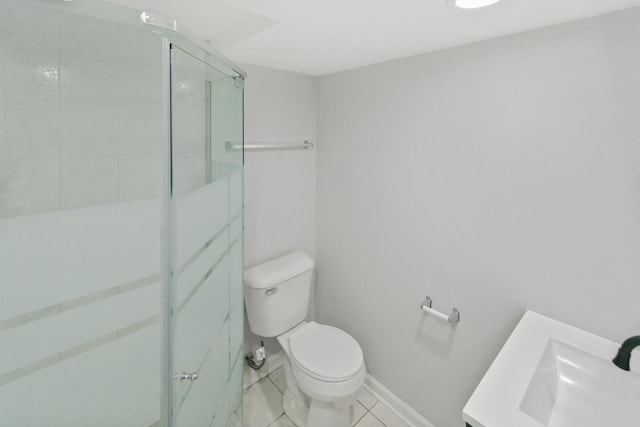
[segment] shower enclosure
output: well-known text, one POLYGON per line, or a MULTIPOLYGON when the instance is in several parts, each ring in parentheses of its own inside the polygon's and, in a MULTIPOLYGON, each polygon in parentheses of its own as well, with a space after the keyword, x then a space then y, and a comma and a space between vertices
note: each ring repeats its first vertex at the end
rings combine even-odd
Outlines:
POLYGON ((242 426, 242 362, 243 152, 229 149, 228 141, 243 143, 243 72, 182 32, 168 19, 95 0, 3 0, 0 4, 0 425, 13 427, 242 426))

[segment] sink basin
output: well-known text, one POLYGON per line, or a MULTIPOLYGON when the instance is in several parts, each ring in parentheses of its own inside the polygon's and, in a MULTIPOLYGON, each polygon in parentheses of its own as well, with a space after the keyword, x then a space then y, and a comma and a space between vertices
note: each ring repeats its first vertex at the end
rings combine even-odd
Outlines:
POLYGON ((617 352, 619 344, 528 310, 520 321, 463 409, 463 418, 471 427, 640 427, 640 351, 635 351, 631 359, 631 371, 623 371, 610 362, 617 352))
POLYGON ((605 426, 628 427, 640 426, 640 374, 624 371, 618 368, 608 359, 603 359, 562 341, 550 338, 520 405, 520 410, 527 414, 545 426, 552 427, 601 427, 605 426))

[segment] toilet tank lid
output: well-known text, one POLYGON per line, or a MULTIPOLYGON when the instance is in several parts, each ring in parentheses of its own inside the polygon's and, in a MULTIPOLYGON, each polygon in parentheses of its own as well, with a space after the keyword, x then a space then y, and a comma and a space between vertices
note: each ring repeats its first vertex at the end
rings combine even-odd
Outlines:
POLYGON ((251 288, 261 289, 271 287, 311 270, 314 266, 313 259, 303 251, 299 250, 269 261, 255 266, 245 270, 244 275, 244 279, 245 285, 251 288))

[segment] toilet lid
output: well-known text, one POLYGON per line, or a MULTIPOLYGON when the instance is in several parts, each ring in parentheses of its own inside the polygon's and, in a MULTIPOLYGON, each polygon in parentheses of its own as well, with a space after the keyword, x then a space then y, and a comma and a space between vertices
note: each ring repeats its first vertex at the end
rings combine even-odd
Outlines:
POLYGON ((357 341, 347 333, 337 328, 310 322, 306 327, 302 328, 291 336, 289 345, 292 358, 298 366, 309 375, 322 381, 335 382, 344 381, 351 378, 357 374, 363 365, 363 353, 357 341))

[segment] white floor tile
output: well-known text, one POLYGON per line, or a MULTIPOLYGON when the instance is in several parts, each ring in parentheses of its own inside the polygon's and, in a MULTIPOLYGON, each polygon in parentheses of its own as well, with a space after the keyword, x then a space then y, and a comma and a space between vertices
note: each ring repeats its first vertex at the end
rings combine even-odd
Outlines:
POLYGON ((365 388, 363 387, 359 393, 356 397, 357 399, 366 409, 370 410, 378 401, 378 399, 365 388))
POLYGON ((256 371, 245 364, 243 368, 243 384, 245 389, 246 389, 259 381, 263 378, 269 374, 265 371, 267 370, 262 370, 256 371))
POLYGON ((280 417, 284 412, 282 405, 282 394, 269 379, 265 378, 252 386, 245 391, 243 404, 244 410, 244 427, 265 427, 280 417))
MULTIPOLYGON (((280 353, 268 358, 264 367, 257 372, 248 368, 245 369, 244 423, 243 427, 296 427, 293 423, 284 413, 282 406, 282 395, 286 388, 286 381, 280 353), (247 383, 255 383, 248 387, 247 383)), ((407 423, 391 409, 385 402, 381 401, 367 389, 363 388, 358 395, 356 401, 351 409, 352 426, 359 427, 408 427, 407 423)))
POLYGON ((370 413, 367 413, 356 425, 356 427, 386 427, 383 423, 370 413))
POLYGON ((277 420, 273 423, 268 426, 270 427, 296 427, 296 425, 285 415, 283 415, 277 420))
POLYGON ((240 419, 234 412, 230 417, 228 422, 227 427, 243 427, 240 419))
POLYGON ((371 409, 371 413, 372 413, 388 427, 408 427, 408 424, 403 420, 394 412, 383 402, 379 402, 371 409))
POLYGON ((357 401, 350 407, 351 417, 352 422, 351 425, 353 426, 367 413, 367 409, 359 402, 357 401))
POLYGON ((270 374, 269 373, 269 377, 280 391, 283 395, 286 389, 286 381, 284 369, 283 367, 280 367, 270 374))

